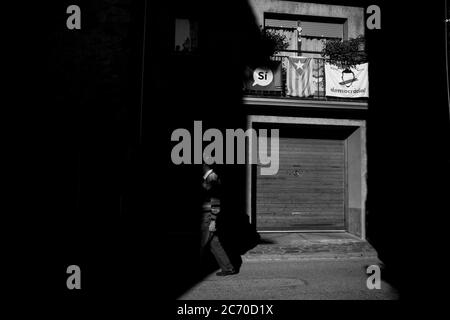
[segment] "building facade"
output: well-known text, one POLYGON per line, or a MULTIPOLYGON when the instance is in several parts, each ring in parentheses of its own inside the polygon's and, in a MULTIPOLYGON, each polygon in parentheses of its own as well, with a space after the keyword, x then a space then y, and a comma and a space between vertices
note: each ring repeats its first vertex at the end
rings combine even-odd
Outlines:
MULTIPOLYGON (((276 175, 260 176, 257 164, 224 165, 224 187, 230 215, 243 214, 258 232, 296 232, 329 231, 348 232, 365 239, 366 204, 366 122, 368 106, 368 98, 346 99, 327 96, 324 75, 325 61, 321 54, 325 40, 343 40, 364 36, 364 8, 360 7, 291 1, 258 0, 242 1, 211 11, 208 2, 199 0, 188 3, 181 1, 148 9, 146 65, 143 126, 145 134, 152 136, 161 134, 152 130, 152 119, 167 119, 167 136, 151 149, 169 150, 173 148, 170 134, 178 128, 192 129, 194 121, 201 120, 204 131, 208 128, 279 129, 279 169, 276 175), (299 57, 310 59, 312 92, 304 96, 293 95, 288 85, 290 60, 299 57), (262 71, 260 80, 252 79, 257 68, 268 61, 261 31, 279 35, 284 39, 285 47, 270 55, 271 75, 262 71)), ((173 231, 195 230, 197 222, 188 212, 195 212, 197 192, 193 185, 200 169, 194 165, 177 165, 169 162, 161 181, 177 181, 170 188, 166 201, 171 203, 175 223, 173 231), (177 202, 170 200, 175 193, 177 202)))
POLYGON ((293 56, 311 57, 317 65, 317 89, 314 95, 307 97, 291 97, 286 92, 286 78, 284 70, 277 90, 247 90, 243 99, 247 113, 247 128, 279 128, 279 172, 272 176, 260 175, 256 165, 247 165, 246 195, 247 203, 246 211, 250 220, 259 232, 300 232, 325 231, 348 232, 364 239, 366 226, 367 168, 366 135, 366 124, 368 105, 368 99, 338 99, 326 96, 323 87, 323 59, 320 53, 327 39, 349 39, 364 35, 364 8, 292 1, 250 0, 250 5, 260 28, 273 31, 284 36, 288 43, 287 49, 275 53, 273 60, 281 61, 283 69, 287 69, 286 60, 293 56))

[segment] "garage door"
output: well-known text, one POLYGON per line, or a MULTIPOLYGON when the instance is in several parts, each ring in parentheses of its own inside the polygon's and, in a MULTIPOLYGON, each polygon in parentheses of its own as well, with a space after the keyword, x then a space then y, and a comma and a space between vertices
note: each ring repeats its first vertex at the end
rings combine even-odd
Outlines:
POLYGON ((276 231, 299 230, 344 230, 345 225, 344 221, 345 177, 345 159, 344 140, 339 139, 316 139, 312 138, 304 139, 297 137, 280 137, 280 162, 278 174, 271 176, 261 176, 258 169, 256 180, 256 221, 258 230, 272 230, 276 231))

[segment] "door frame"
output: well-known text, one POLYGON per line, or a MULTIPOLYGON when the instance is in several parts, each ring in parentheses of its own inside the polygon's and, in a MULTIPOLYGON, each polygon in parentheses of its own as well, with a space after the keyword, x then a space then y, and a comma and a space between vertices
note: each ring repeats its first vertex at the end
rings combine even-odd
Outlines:
MULTIPOLYGON (((338 126, 355 127, 355 131, 349 137, 356 132, 360 137, 359 141, 360 163, 357 163, 361 170, 360 181, 357 181, 361 186, 360 190, 353 190, 352 194, 348 195, 348 157, 347 153, 348 147, 348 138, 344 141, 345 173, 344 214, 345 230, 289 230, 283 231, 277 230, 269 231, 271 230, 257 231, 263 233, 275 233, 312 232, 316 233, 323 232, 349 232, 363 239, 366 239, 366 228, 365 224, 367 187, 366 179, 367 167, 366 140, 366 120, 340 119, 277 116, 255 115, 249 115, 247 118, 247 129, 252 129, 257 124, 285 124, 338 126), (349 225, 349 214, 358 215, 352 217, 359 221, 356 225, 349 225), (357 209, 350 211, 349 205, 350 200, 356 200, 357 209)), ((256 164, 247 163, 246 174, 246 212, 249 218, 250 223, 257 229, 256 218, 256 171, 256 164)), ((247 154, 251 153, 249 147, 252 143, 251 138, 247 146, 247 154)), ((354 205, 356 201, 352 201, 354 205)))

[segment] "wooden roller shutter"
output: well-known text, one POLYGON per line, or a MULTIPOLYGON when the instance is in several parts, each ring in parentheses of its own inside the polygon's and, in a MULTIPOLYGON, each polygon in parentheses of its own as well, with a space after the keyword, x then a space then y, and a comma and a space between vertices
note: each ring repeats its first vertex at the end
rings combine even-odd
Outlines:
POLYGON ((258 230, 343 230, 345 226, 344 222, 345 176, 345 161, 344 140, 322 139, 305 139, 294 137, 280 137, 280 162, 278 174, 271 176, 261 176, 258 169, 256 180, 256 221, 258 230))

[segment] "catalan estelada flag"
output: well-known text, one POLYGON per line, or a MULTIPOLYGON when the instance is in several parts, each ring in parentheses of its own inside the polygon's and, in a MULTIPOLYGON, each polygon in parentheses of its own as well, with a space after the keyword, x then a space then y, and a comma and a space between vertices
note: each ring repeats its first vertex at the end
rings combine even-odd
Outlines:
POLYGON ((305 57, 288 57, 287 70, 287 96, 307 97, 315 94, 317 84, 313 80, 313 59, 305 57))

